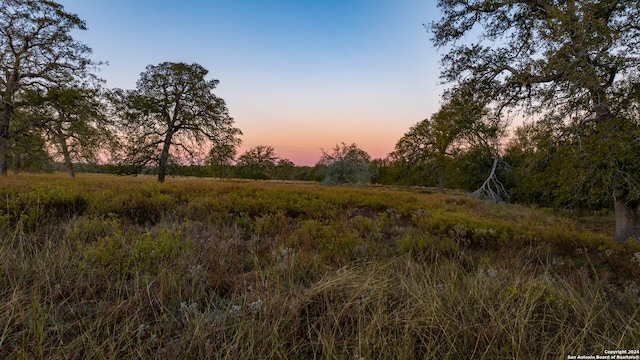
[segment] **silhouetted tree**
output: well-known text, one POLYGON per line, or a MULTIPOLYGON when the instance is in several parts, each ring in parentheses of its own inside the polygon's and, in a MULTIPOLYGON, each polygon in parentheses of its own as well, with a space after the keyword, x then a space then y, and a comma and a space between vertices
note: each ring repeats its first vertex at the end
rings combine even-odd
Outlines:
MULTIPOLYGON (((1 0, 0 5, 0 175, 6 175, 9 147, 20 137, 20 133, 30 131, 39 124, 27 123, 13 124, 15 112, 31 104, 25 99, 28 92, 45 92, 53 85, 72 83, 75 79, 89 76, 90 72, 97 64, 88 58, 92 49, 72 38, 71 33, 77 30, 86 30, 85 22, 76 15, 66 12, 63 6, 52 1, 14 0, 1 0)), ((22 120, 35 120, 31 117, 23 117, 22 120)))
POLYGON ((279 156, 275 153, 275 149, 270 146, 258 145, 248 150, 239 157, 236 165, 241 176, 253 179, 269 179, 272 175, 277 163, 279 156))
POLYGON ((34 108, 33 116, 40 118, 41 126, 44 137, 50 145, 50 149, 54 150, 56 154, 62 157, 65 167, 71 178, 75 177, 73 161, 80 161, 97 162, 99 152, 110 148, 109 143, 114 139, 109 130, 109 121, 106 115, 105 105, 98 88, 86 87, 62 87, 52 88, 43 95, 35 98, 32 103, 34 108))
POLYGON ((233 126, 233 120, 229 115, 225 102, 213 93, 219 80, 205 80, 208 70, 198 64, 166 62, 157 65, 149 65, 141 75, 134 91, 116 91, 116 98, 120 98, 123 117, 123 128, 127 136, 127 161, 138 166, 153 164, 158 165, 158 181, 163 182, 167 173, 169 160, 173 146, 184 156, 194 158, 199 156, 204 146, 211 143, 217 143, 229 138, 234 138, 242 132, 233 126))
POLYGON ((329 185, 342 185, 348 183, 358 183, 362 184, 371 182, 372 175, 371 170, 371 157, 363 150, 359 149, 355 143, 347 146, 344 142, 340 145, 336 145, 331 153, 322 150, 323 154, 318 164, 326 166, 326 170, 324 182, 329 185))

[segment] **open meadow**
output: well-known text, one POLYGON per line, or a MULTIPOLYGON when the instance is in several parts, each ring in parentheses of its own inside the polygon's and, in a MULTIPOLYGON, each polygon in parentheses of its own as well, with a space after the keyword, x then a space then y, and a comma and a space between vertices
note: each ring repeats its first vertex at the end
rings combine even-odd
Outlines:
POLYGON ((151 178, 80 174, 73 181, 60 174, 18 174, 0 178, 0 359, 382 359, 535 358, 566 359, 568 355, 602 354, 605 350, 636 349, 640 341, 640 243, 632 241, 623 245, 612 240, 614 220, 610 214, 569 214, 505 204, 491 205, 463 195, 432 194, 416 189, 369 187, 326 187, 319 184, 170 178, 161 184, 151 178))

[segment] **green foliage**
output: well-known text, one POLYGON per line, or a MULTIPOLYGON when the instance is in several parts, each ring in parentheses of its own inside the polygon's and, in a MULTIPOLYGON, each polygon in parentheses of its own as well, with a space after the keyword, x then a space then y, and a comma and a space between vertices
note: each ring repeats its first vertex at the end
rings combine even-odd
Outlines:
POLYGON ((237 165, 237 175, 244 178, 248 178, 256 180, 261 179, 270 179, 276 167, 279 157, 275 152, 274 147, 259 145, 248 150, 238 158, 237 165))
POLYGON ((164 62, 157 65, 149 65, 141 75, 136 85, 136 90, 125 92, 121 90, 114 91, 112 95, 121 115, 126 143, 125 163, 139 166, 158 165, 158 182, 163 182, 167 173, 171 155, 178 160, 191 160, 200 156, 198 152, 208 142, 236 145, 241 131, 233 126, 233 120, 229 115, 225 102, 212 93, 219 80, 205 80, 208 70, 197 64, 164 62))
POLYGON ((80 174, 74 182, 61 175, 17 175, 0 178, 0 268, 0 287, 15 289, 0 296, 0 319, 5 326, 0 337, 0 357, 81 357, 88 352, 108 358, 178 358, 187 355, 217 358, 282 358, 365 357, 400 358, 486 356, 543 357, 549 354, 601 353, 603 348, 631 347, 638 343, 637 294, 640 277, 640 242, 616 243, 609 238, 614 219, 606 212, 581 216, 506 204, 492 205, 461 195, 425 194, 409 189, 330 187, 314 184, 171 178, 161 184, 148 177, 124 177, 80 174), (473 353, 481 345, 483 353, 473 353))
MULTIPOLYGON (((457 172, 450 176, 444 177, 456 167, 462 166, 480 152, 492 154, 496 152, 496 144, 504 134, 505 125, 499 117, 491 114, 486 106, 486 101, 478 98, 474 92, 466 88, 462 87, 453 90, 447 95, 446 102, 437 113, 413 126, 397 143, 391 156, 400 167, 406 169, 402 177, 411 177, 411 173, 416 173, 436 183, 440 192, 444 191, 445 180, 455 187, 461 186, 465 189, 465 183, 482 181, 483 176, 477 172, 466 173, 462 172, 457 172), (475 181, 467 178, 475 177, 475 181)), ((468 163, 466 170, 470 170, 474 165, 468 163)))
POLYGON ((71 86, 65 85, 50 89, 44 94, 30 94, 34 97, 30 101, 34 107, 35 116, 45 119, 40 126, 43 132, 49 148, 55 149, 54 157, 61 157, 69 174, 73 178, 75 174, 73 166, 74 161, 98 162, 99 151, 107 151, 117 146, 109 126, 110 122, 106 114, 106 106, 101 94, 101 90, 96 86, 92 88, 86 85, 75 85, 71 86))
MULTIPOLYGON (((469 191, 473 191, 479 189, 491 171, 493 161, 495 157, 494 150, 488 147, 473 147, 458 155, 452 162, 449 170, 447 171, 450 175, 448 182, 450 188, 461 189, 469 191)), ((504 177, 501 174, 500 178, 504 177)))
POLYGON ((324 180, 325 184, 330 185, 357 184, 363 184, 371 182, 371 158, 366 152, 358 148, 355 143, 348 146, 344 143, 335 146, 332 153, 328 153, 323 150, 323 154, 318 164, 326 167, 326 172, 324 180))
POLYGON ((521 168, 516 169, 512 181, 518 183, 514 198, 573 206, 582 202, 595 207, 613 203, 616 215, 615 239, 626 242, 629 237, 640 237, 640 226, 637 202, 640 192, 637 157, 633 155, 639 148, 638 112, 640 83, 637 70, 640 65, 640 31, 636 25, 640 11, 636 1, 535 2, 523 1, 496 2, 485 0, 462 1, 461 0, 439 2, 443 18, 431 24, 434 44, 450 50, 443 56, 442 79, 458 87, 474 89, 474 94, 506 118, 520 113, 531 117, 541 125, 526 125, 517 137, 519 142, 530 136, 524 144, 534 146, 511 151, 511 155, 521 168), (545 141, 538 136, 544 132, 557 136, 545 141), (468 34, 475 34, 477 38, 469 40, 468 34))
POLYGON ((31 119, 16 114, 24 115, 32 104, 24 101, 28 93, 44 91, 61 84, 71 83, 78 79, 91 78, 90 73, 97 64, 89 59, 91 49, 73 39, 71 33, 77 30, 86 30, 85 22, 76 15, 66 12, 62 5, 49 1, 4 0, 0 9, 0 22, 3 30, 0 34, 0 112, 0 176, 7 173, 8 152, 13 142, 26 130, 38 125, 31 119))
POLYGON ((236 137, 232 137, 223 142, 219 142, 214 144, 209 152, 209 155, 207 161, 212 167, 214 171, 220 178, 226 178, 229 174, 230 166, 235 159, 237 154, 237 147, 241 144, 241 140, 236 137))
MULTIPOLYGON (((15 173, 23 171, 32 172, 50 172, 53 168, 53 159, 45 150, 46 141, 36 128, 33 128, 32 131, 15 132, 9 145, 10 147, 7 154, 7 167, 15 173)), ((15 115, 12 125, 18 128, 25 126, 26 123, 22 121, 15 115)))

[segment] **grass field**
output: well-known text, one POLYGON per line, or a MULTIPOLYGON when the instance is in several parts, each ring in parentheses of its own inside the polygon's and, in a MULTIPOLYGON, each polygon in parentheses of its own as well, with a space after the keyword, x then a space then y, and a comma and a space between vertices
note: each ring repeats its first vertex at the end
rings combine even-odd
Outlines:
POLYGON ((370 188, 340 188, 309 184, 169 178, 163 185, 150 178, 81 174, 73 182, 58 174, 42 175, 21 174, 0 178, 0 358, 25 359, 434 359, 482 358, 493 359, 532 358, 566 359, 568 355, 594 355, 616 349, 636 349, 640 343, 640 243, 617 244, 612 241, 613 217, 609 214, 567 214, 512 205, 491 205, 460 195, 429 194, 410 189, 370 188))

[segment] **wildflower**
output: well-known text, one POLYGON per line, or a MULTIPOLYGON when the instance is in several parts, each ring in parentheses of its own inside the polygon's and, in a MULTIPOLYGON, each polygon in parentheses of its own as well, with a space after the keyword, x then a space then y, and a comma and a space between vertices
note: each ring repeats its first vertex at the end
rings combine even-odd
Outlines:
POLYGON ((145 335, 148 331, 150 327, 150 326, 145 324, 141 324, 136 331, 136 336, 139 338, 141 338, 145 336, 145 335))
POLYGON ((258 300, 254 302, 248 304, 248 309, 253 313, 261 313, 265 311, 266 309, 264 304, 262 300, 258 300))
POLYGON ((232 318, 236 318, 240 317, 242 310, 240 305, 232 305, 230 310, 229 311, 229 317, 232 318))
POLYGON ((552 260, 552 264, 555 266, 561 266, 565 265, 565 262, 561 259, 553 258, 552 260))
POLYGON ((272 254, 282 270, 288 270, 290 266, 294 265, 295 259, 295 254, 292 249, 287 247, 282 246, 277 250, 272 253, 272 254))
POLYGON ((640 263, 640 252, 636 252, 638 253, 635 253, 633 259, 632 257, 631 262, 633 262, 640 263))
POLYGON ((192 276, 195 277, 199 277, 203 272, 203 267, 200 265, 195 265, 191 266, 190 270, 189 270, 192 276))
POLYGON ((495 279, 497 275, 497 271, 493 269, 490 269, 486 270, 480 270, 478 273, 478 277, 482 279, 486 279, 487 278, 491 279, 495 279))
POLYGON ((194 302, 195 303, 190 304, 190 305, 185 302, 182 302, 181 305, 181 311, 188 313, 191 312, 197 312, 198 310, 198 304, 194 302))
POLYGON ((427 212, 423 209, 417 209, 413 214, 414 216, 419 218, 423 217, 426 213, 427 212))

